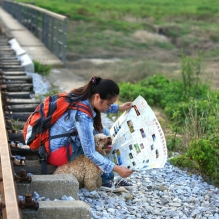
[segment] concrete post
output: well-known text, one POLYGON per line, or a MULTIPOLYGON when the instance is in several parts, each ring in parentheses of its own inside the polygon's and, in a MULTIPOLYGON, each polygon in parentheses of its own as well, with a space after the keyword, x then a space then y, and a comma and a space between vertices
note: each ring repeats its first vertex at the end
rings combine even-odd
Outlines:
POLYGON ((22 183, 17 182, 17 189, 18 195, 24 196, 27 194, 31 194, 33 195, 35 191, 42 197, 49 198, 51 201, 39 201, 39 208, 36 210, 26 209, 22 209, 22 219, 50 219, 48 218, 56 219, 61 219, 59 218, 68 219, 91 219, 92 216, 90 206, 84 202, 79 200, 78 196, 79 184, 77 180, 73 175, 67 174, 57 174, 55 175, 33 175, 31 183, 26 183, 20 182, 22 183), (60 199, 64 195, 73 197, 76 200, 70 201, 59 200, 57 201, 53 201, 55 199, 60 199))
POLYGON ((92 218, 90 206, 84 202, 82 201, 76 200, 78 201, 40 201, 39 204, 39 209, 37 210, 23 209, 22 212, 22 218, 25 219, 34 219, 32 218, 39 219, 61 219, 59 218, 68 219, 90 219, 92 218))
POLYGON ((35 190, 41 197, 43 197, 48 198, 52 200, 56 199, 60 199, 63 195, 70 196, 77 200, 78 196, 79 184, 77 180, 73 175, 67 174, 57 174, 55 175, 35 175, 31 176, 32 178, 32 182, 30 183, 17 183, 17 187, 18 195, 20 195, 24 196, 27 194, 32 194, 32 196, 35 190))

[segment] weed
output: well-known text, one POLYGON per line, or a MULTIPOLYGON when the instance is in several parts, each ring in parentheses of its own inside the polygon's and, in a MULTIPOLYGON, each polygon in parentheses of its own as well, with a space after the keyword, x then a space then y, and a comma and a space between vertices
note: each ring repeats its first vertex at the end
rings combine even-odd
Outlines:
POLYGON ((11 120, 12 130, 16 130, 16 131, 24 129, 23 128, 23 124, 22 126, 19 122, 19 119, 16 120, 12 119, 11 120))
POLYGON ((35 96, 35 98, 40 100, 41 102, 48 96, 52 96, 59 93, 59 90, 55 89, 51 89, 50 91, 44 94, 39 94, 35 96))
POLYGON ((44 76, 48 76, 50 74, 51 66, 51 65, 44 64, 38 61, 32 61, 34 62, 34 66, 35 72, 44 76))
POLYGON ((48 92, 49 93, 44 94, 45 97, 54 95, 59 93, 60 92, 56 89, 53 89, 48 92))
POLYGON ((182 58, 181 73, 183 81, 183 84, 184 94, 186 98, 187 100, 189 96, 191 96, 192 89, 196 89, 200 82, 200 78, 202 71, 201 65, 202 59, 201 52, 199 52, 197 58, 185 57, 183 53, 182 56, 182 58))

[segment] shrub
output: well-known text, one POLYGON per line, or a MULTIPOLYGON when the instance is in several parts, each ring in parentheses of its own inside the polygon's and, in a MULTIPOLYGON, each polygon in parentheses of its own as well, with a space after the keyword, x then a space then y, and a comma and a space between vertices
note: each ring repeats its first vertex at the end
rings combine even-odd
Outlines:
POLYGON ((190 170, 194 172, 198 170, 201 175, 206 179, 210 178, 212 182, 219 183, 219 172, 218 174, 219 168, 219 136, 217 136, 210 139, 199 139, 191 141, 187 151, 184 155, 180 155, 177 157, 170 159, 170 162, 175 165, 182 167, 189 167, 190 170))
POLYGON ((182 168, 186 168, 187 167, 192 171, 196 170, 198 167, 196 163, 188 157, 184 155, 179 155, 176 157, 174 157, 170 159, 169 160, 170 163, 176 166, 178 166, 182 168))

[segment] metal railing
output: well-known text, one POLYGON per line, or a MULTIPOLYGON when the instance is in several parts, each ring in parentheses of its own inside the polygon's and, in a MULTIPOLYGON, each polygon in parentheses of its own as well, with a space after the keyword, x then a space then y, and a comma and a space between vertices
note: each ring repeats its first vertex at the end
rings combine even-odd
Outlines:
POLYGON ((67 17, 60 15, 39 7, 29 4, 21 3, 12 1, 2 0, 2 7, 16 19, 21 23, 28 29, 38 38, 43 42, 48 49, 60 59, 61 59, 65 66, 66 63, 66 23, 67 17))

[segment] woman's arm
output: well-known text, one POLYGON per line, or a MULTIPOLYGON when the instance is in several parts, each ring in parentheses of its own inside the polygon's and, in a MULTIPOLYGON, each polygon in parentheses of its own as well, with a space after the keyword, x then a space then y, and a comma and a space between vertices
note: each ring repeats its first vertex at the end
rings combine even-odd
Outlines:
POLYGON ((124 111, 130 109, 132 106, 132 102, 127 102, 121 105, 119 105, 118 110, 120 111, 124 111))
POLYGON ((93 133, 93 122, 91 118, 83 113, 79 112, 79 120, 76 124, 76 129, 77 129, 81 144, 85 155, 94 163, 105 173, 109 173, 113 171, 117 172, 121 177, 125 178, 131 175, 134 171, 124 167, 116 165, 111 161, 105 157, 103 156, 95 150, 95 145, 93 133))
POLYGON ((122 105, 114 104, 111 105, 110 109, 109 109, 103 113, 113 113, 117 114, 119 110, 120 111, 124 111, 130 109, 132 106, 132 102, 127 102, 123 104, 122 105))
MULTIPOLYGON (((122 166, 115 165, 113 169, 113 171, 117 172, 122 178, 125 178, 131 175, 134 171, 122 166)), ((106 111, 110 111, 112 114, 113 109, 115 109, 117 106, 117 110, 116 112, 114 111, 114 113, 118 113, 118 111, 124 111, 130 109, 132 106, 132 102, 127 102, 121 105, 116 104, 112 104, 111 108, 108 110, 106 111)))

